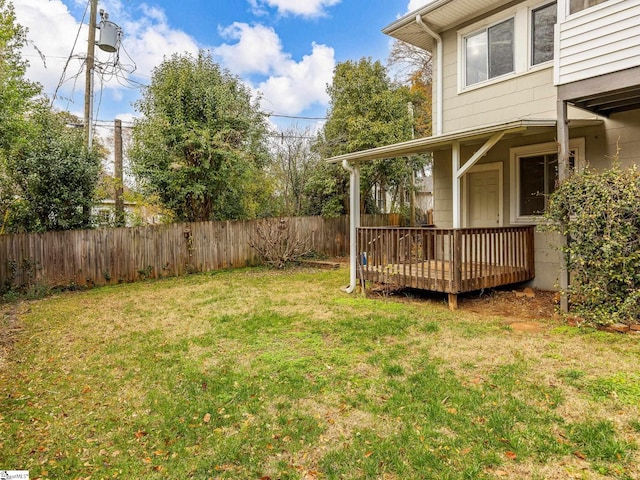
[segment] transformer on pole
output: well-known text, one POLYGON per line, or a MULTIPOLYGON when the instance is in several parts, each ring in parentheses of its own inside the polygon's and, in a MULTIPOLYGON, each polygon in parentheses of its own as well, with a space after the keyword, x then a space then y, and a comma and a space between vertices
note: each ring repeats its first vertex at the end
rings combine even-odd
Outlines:
POLYGON ((93 138, 92 120, 93 114, 93 74, 95 66, 95 45, 97 44, 100 49, 107 52, 112 53, 118 51, 121 34, 121 28, 109 20, 109 15, 104 10, 100 10, 101 23, 97 26, 97 8, 98 0, 91 0, 91 5, 89 22, 88 45, 86 65, 85 88, 84 122, 85 130, 85 138, 88 150, 92 150, 93 138), (96 29, 100 29, 100 37, 98 42, 96 42, 96 29))

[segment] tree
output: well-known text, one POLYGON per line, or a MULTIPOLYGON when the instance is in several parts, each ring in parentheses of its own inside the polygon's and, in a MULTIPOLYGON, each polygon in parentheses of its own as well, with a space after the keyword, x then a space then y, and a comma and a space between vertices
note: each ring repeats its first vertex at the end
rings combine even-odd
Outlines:
POLYGON ((432 81, 433 65, 431 53, 423 49, 399 40, 395 40, 392 46, 387 63, 391 69, 395 69, 398 78, 400 82, 409 86, 414 97, 415 127, 415 134, 417 138, 432 135, 432 81))
POLYGON ((416 80, 422 83, 430 83, 432 78, 432 57, 431 53, 423 49, 399 40, 394 40, 387 62, 389 66, 395 69, 400 82, 406 84, 411 84, 416 80))
POLYGON ((12 197, 7 199, 6 230, 16 232, 21 231, 36 232, 85 228, 91 228, 90 208, 93 204, 101 166, 99 154, 87 151, 81 130, 66 126, 79 120, 66 113, 55 112, 43 101, 33 106, 29 114, 28 122, 21 132, 22 136, 20 142, 14 145, 6 161, 7 168, 6 180, 12 187, 12 197))
POLYGON ((19 137, 19 133, 25 121, 25 113, 29 110, 33 98, 41 92, 40 86, 24 78, 25 73, 28 63, 21 58, 20 50, 26 43, 26 30, 17 24, 12 4, 4 0, 0 0, 0 149, 5 156, 12 143, 19 137))
MULTIPOLYGON (((408 110, 408 104, 414 99, 408 87, 392 83, 384 66, 379 62, 364 58, 357 62, 347 61, 337 65, 334 74, 333 83, 328 89, 330 100, 329 118, 324 128, 317 147, 324 157, 333 156, 390 144, 412 139, 412 119, 408 110)), ((415 162, 403 158, 368 162, 362 166, 361 187, 365 212, 377 212, 376 194, 386 197, 386 191, 390 189, 398 208, 404 201, 403 189, 410 188, 411 171, 416 168, 415 162)), ((314 183, 323 187, 346 185, 346 173, 334 168, 326 168, 328 174, 341 177, 314 183)), ((336 189, 335 193, 343 195, 342 202, 332 203, 346 205, 346 189, 336 189)))
POLYGON ((307 196, 307 188, 314 173, 320 161, 318 154, 311 149, 314 138, 309 128, 303 129, 292 127, 282 131, 279 135, 275 137, 271 147, 272 159, 269 170, 275 184, 275 195, 278 205, 278 215, 295 216, 309 214, 309 200, 307 196))
POLYGON ((20 55, 20 51, 27 41, 26 37, 27 31, 17 23, 12 5, 5 0, 0 0, 0 223, 0 232, 56 230, 89 226, 88 208, 90 204, 99 166, 99 160, 82 149, 82 139, 66 126, 68 118, 61 114, 54 114, 39 96, 41 92, 41 87, 25 78, 27 63, 20 55))
POLYGON ((259 214, 260 196, 269 191, 260 179, 259 174, 267 159, 265 116, 259 110, 258 101, 252 101, 249 89, 237 78, 214 63, 210 55, 202 51, 196 56, 175 54, 155 69, 151 82, 136 105, 137 110, 145 116, 134 125, 132 146, 129 155, 133 172, 145 193, 157 195, 162 205, 173 213, 177 221, 190 221, 252 217, 259 214))

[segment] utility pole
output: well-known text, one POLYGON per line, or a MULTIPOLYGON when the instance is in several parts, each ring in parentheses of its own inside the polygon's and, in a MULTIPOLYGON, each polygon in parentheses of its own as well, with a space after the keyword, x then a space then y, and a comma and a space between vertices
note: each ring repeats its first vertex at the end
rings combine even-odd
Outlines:
POLYGON ((90 12, 87 55, 86 64, 84 114, 84 129, 86 145, 91 151, 93 140, 92 124, 93 108, 93 74, 95 63, 96 26, 97 20, 97 8, 98 0, 91 0, 90 12))
POLYGON ((115 227, 125 227, 125 217, 123 191, 123 163, 122 130, 122 121, 116 118, 114 129, 114 166, 115 188, 115 227))

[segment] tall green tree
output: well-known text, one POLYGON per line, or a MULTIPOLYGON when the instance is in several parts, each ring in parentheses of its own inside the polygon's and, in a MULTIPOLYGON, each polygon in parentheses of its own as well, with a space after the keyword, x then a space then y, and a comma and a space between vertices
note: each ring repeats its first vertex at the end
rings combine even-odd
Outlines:
POLYGON ((12 196, 6 204, 7 209, 5 230, 12 232, 36 232, 85 228, 91 228, 90 210, 93 203, 101 169, 101 161, 97 151, 89 152, 85 146, 82 130, 67 126, 71 123, 77 123, 78 119, 64 112, 53 112, 44 100, 29 110, 28 122, 21 130, 20 140, 13 145, 6 160, 6 181, 11 186, 12 196))
POLYGON ((219 67, 206 52, 201 51, 197 56, 175 54, 155 69, 151 82, 136 105, 137 110, 145 116, 134 125, 132 143, 129 155, 133 172, 145 192, 157 195, 163 206, 173 213, 177 221, 204 221, 216 219, 244 218, 259 215, 261 198, 268 190, 259 174, 267 159, 265 116, 260 111, 258 101, 253 101, 249 89, 236 77, 219 67))
POLYGON ((85 147, 81 133, 66 126, 77 121, 66 114, 53 112, 41 94, 41 86, 25 78, 27 63, 21 56, 20 51, 27 41, 27 31, 17 23, 12 4, 4 0, 0 0, 0 233, 27 231, 46 231, 90 227, 90 209, 100 169, 100 161, 97 155, 90 154, 85 147))
MULTIPOLYGON (((384 66, 378 61, 364 58, 356 62, 349 61, 338 64, 335 70, 332 85, 327 88, 330 98, 329 118, 323 130, 317 147, 324 157, 334 156, 404 141, 412 138, 413 119, 409 113, 408 105, 413 97, 408 87, 396 84, 391 81, 384 66)), ((361 189, 364 211, 373 213, 378 210, 374 194, 383 195, 389 188, 398 205, 404 201, 402 191, 409 187, 412 170, 416 168, 414 160, 404 158, 368 162, 362 165, 361 189)), ((317 179, 314 183, 323 189, 317 192, 318 197, 329 188, 342 197, 342 201, 330 201, 333 211, 337 205, 347 206, 346 175, 339 168, 325 168, 326 174, 340 178, 317 179)))
POLYGON ((41 87, 25 78, 25 72, 28 65, 21 57, 20 50, 26 43, 26 29, 17 24, 13 6, 5 0, 0 0, 0 148, 5 156, 12 143, 19 137, 20 130, 26 121, 25 114, 30 108, 33 98, 41 92, 41 87))

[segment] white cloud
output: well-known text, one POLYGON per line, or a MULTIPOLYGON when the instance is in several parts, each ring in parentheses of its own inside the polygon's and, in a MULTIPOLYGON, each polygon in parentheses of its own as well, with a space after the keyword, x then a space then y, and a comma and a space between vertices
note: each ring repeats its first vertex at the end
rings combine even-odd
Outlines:
POLYGON ((273 71, 277 71, 279 67, 288 61, 288 56, 282 52, 282 46, 279 37, 273 29, 262 25, 249 26, 247 23, 235 23, 219 31, 222 36, 230 40, 236 40, 236 44, 224 44, 212 49, 212 53, 221 59, 230 70, 239 75, 247 73, 257 73, 266 75, 273 71))
POLYGON ((335 57, 333 48, 322 45, 313 44, 311 53, 297 63, 290 55, 284 52, 280 39, 273 29, 260 25, 251 26, 243 23, 235 23, 222 31, 227 37, 237 42, 230 44, 225 44, 212 49, 213 54, 221 59, 223 64, 234 73, 251 76, 270 76, 252 87, 263 96, 263 108, 287 114, 296 114, 315 104, 325 105, 329 102, 325 86, 332 81, 333 70, 335 66, 335 57))
POLYGON ((416 10, 423 6, 424 6, 432 2, 434 0, 410 0, 407 9, 408 13, 416 10))
POLYGON ((285 114, 297 114, 314 104, 327 105, 329 101, 329 97, 326 91, 327 84, 331 83, 335 65, 334 50, 328 46, 313 44, 313 49, 311 54, 303 57, 302 61, 298 63, 290 61, 281 67, 280 75, 275 75, 260 84, 256 89, 264 96, 264 107, 285 114))
MULTIPOLYGON (((14 3, 18 23, 28 28, 28 38, 30 43, 23 51, 30 63, 26 77, 42 84, 46 93, 51 96, 55 91, 77 35, 77 41, 65 75, 66 80, 58 92, 59 98, 69 98, 66 108, 74 110, 82 110, 84 83, 84 61, 87 51, 87 27, 75 19, 65 4, 60 0, 21 0, 14 3), (46 67, 33 46, 39 49, 46 58, 46 67)), ((177 52, 197 53, 199 45, 191 36, 170 26, 163 11, 143 4, 131 14, 132 8, 124 8, 121 0, 102 0, 100 6, 110 13, 110 19, 124 30, 122 43, 125 51, 120 52, 121 63, 136 68, 136 73, 149 77, 153 69, 167 56, 177 52)), ((103 102, 107 99, 115 101, 122 100, 126 91, 115 75, 96 76, 96 85, 103 86, 103 102)), ((114 58, 96 48, 97 62, 106 62, 106 69, 114 58)), ((84 7, 87 1, 76 1, 76 5, 84 7)))
POLYGON ((297 15, 305 17, 317 17, 325 14, 325 8, 338 4, 342 0, 250 0, 250 2, 257 13, 263 13, 265 6, 277 9, 279 14, 284 15, 297 15))
MULTIPOLYGON (((285 51, 280 38, 273 28, 257 24, 235 23, 222 30, 228 42, 210 49, 215 58, 225 67, 246 79, 251 88, 263 96, 263 108, 286 114, 298 114, 311 106, 328 104, 326 85, 331 82, 335 63, 334 49, 323 45, 313 44, 309 53, 298 61, 285 51)), ((20 0, 14 2, 19 23, 29 28, 28 38, 33 43, 23 50, 31 64, 27 73, 28 78, 42 83, 46 94, 53 95, 77 35, 78 39, 66 73, 66 80, 58 92, 57 106, 79 114, 83 109, 84 76, 87 30, 72 14, 67 5, 75 9, 74 14, 84 11, 87 0, 43 0, 20 0), (46 68, 33 46, 34 44, 46 57, 46 68)), ((196 54, 202 46, 188 34, 171 26, 164 10, 141 3, 133 9, 130 0, 101 0, 100 4, 110 15, 110 20, 122 27, 123 35, 120 62, 136 68, 137 81, 147 84, 155 67, 172 54, 187 52, 196 54)), ((124 117, 132 111, 131 103, 138 95, 138 90, 122 87, 122 78, 106 75, 96 75, 96 108, 99 115, 124 117)), ((309 14, 321 12, 323 8, 335 4, 340 0, 298 0, 294 2, 283 0, 254 0, 290 13, 309 14)), ((99 62, 105 62, 105 69, 114 57, 96 49, 99 62)))
POLYGON ((128 20, 123 23, 124 37, 122 43, 127 53, 135 62, 139 74, 150 76, 154 67, 158 66, 165 57, 169 57, 175 53, 187 53, 197 54, 199 47, 198 43, 190 36, 182 31, 171 28, 166 21, 166 17, 163 22, 156 16, 146 16, 133 20, 128 20))
MULTIPOLYGON (((48 93, 53 93, 60 78, 66 59, 69 54, 80 25, 73 18, 65 5, 59 0, 23 0, 14 3, 15 10, 18 23, 22 25, 28 29, 28 37, 30 44, 25 47, 24 54, 31 65, 26 73, 29 79, 40 82, 48 93), (46 57, 46 65, 40 58, 36 48, 46 57), (46 28, 41 27, 46 24, 46 28)), ((83 27, 78 38, 76 53, 81 53, 83 48, 86 56, 86 43, 87 33, 85 28, 83 27)), ((69 74, 73 75, 79 72, 80 62, 73 62, 73 65, 69 65, 69 74)))

